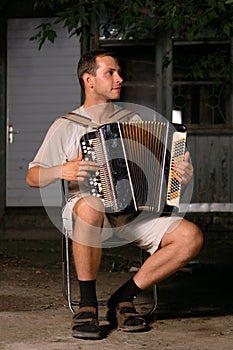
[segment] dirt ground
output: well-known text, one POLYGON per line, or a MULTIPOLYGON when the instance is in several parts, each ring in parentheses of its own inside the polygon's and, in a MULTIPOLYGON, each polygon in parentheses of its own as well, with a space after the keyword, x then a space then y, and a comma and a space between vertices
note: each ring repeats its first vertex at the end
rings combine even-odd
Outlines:
MULTIPOLYGON (((229 350, 233 349, 233 320, 232 281, 231 244, 225 249, 219 245, 219 251, 227 252, 227 259, 222 258, 217 262, 210 259, 206 261, 202 258, 203 254, 174 275, 157 286, 158 304, 154 314, 150 319, 150 329, 145 333, 128 333, 112 330, 104 318, 106 308, 103 302, 100 306, 101 327, 104 335, 103 339, 98 341, 80 340, 71 337, 70 326, 72 315, 62 294, 61 261, 61 246, 60 241, 2 241, 0 243, 0 350, 38 350, 91 349, 146 349, 173 350, 225 349, 229 350)), ((140 263, 140 252, 131 246, 104 251, 102 263, 97 286, 99 300, 106 299, 116 287, 133 274, 129 271, 136 269, 140 263)), ((148 291, 135 300, 139 312, 148 312, 153 304, 152 291, 148 291)), ((78 298, 77 283, 72 271, 72 284, 75 298, 78 298)))

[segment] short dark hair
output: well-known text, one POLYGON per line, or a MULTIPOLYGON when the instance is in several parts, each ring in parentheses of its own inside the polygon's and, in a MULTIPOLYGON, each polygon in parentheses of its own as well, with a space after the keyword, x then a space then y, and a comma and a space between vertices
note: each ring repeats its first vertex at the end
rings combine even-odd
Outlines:
POLYGON ((88 73, 94 75, 95 77, 97 67, 96 62, 96 58, 99 57, 110 56, 114 58, 114 59, 118 61, 117 57, 116 57, 115 53, 109 50, 101 49, 97 50, 94 50, 86 53, 80 58, 77 69, 77 73, 80 85, 83 90, 84 88, 84 83, 83 78, 82 78, 84 73, 88 73))

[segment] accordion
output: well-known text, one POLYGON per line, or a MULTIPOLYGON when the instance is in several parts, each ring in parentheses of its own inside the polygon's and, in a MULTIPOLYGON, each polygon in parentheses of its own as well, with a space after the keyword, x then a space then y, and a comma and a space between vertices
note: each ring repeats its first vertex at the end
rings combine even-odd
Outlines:
POLYGON ((102 198, 106 213, 124 213, 145 210, 160 213, 170 212, 179 207, 181 188, 181 184, 175 177, 175 170, 174 165, 183 159, 185 153, 187 132, 186 126, 182 124, 174 124, 167 121, 140 121, 135 123, 123 122, 118 122, 102 125, 97 129, 82 136, 80 144, 84 160, 89 160, 97 162, 98 166, 97 172, 91 174, 89 179, 90 194, 102 198))

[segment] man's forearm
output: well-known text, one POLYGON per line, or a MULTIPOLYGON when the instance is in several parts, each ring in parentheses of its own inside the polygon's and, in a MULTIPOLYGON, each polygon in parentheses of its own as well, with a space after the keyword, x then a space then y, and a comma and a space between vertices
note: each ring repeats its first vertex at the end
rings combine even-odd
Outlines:
POLYGON ((51 168, 45 168, 38 166, 33 167, 29 169, 27 174, 26 181, 29 186, 38 188, 39 187, 44 187, 55 182, 59 179, 61 179, 61 168, 62 166, 58 165, 60 166, 49 167, 51 168))

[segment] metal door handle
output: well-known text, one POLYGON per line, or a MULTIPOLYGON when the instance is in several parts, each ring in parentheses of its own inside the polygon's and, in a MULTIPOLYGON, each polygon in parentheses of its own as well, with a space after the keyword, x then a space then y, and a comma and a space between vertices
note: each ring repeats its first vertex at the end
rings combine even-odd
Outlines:
POLYGON ((16 134, 19 134, 19 131, 15 131, 13 125, 9 125, 8 128, 8 143, 11 144, 14 142, 14 136, 12 135, 16 134))

